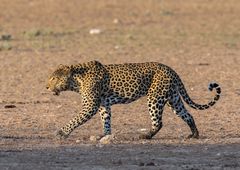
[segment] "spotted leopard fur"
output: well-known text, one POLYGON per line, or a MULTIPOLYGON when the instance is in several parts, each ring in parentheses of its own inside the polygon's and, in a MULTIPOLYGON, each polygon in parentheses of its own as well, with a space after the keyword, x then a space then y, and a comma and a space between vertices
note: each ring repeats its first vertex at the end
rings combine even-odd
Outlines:
POLYGON ((99 111, 103 125, 104 135, 108 135, 111 134, 111 106, 115 104, 123 104, 132 102, 143 96, 147 96, 148 109, 151 117, 152 127, 148 133, 140 136, 140 138, 151 139, 162 127, 162 115, 163 109, 166 104, 172 108, 172 110, 186 122, 190 128, 192 133, 188 138, 198 138, 199 134, 193 118, 184 105, 182 99, 190 106, 195 109, 202 110, 207 109, 215 104, 219 100, 221 92, 220 86, 216 83, 209 83, 209 90, 211 91, 215 89, 215 97, 208 104, 200 105, 191 100, 178 74, 168 66, 158 63, 153 62, 143 63, 136 63, 118 64, 104 65, 97 61, 88 62, 69 66, 61 65, 52 73, 48 81, 47 88, 58 96, 60 92, 70 90, 81 94, 82 98, 82 112, 77 115, 70 122, 64 126, 57 132, 57 136, 61 138, 66 138, 73 130, 87 121, 99 111))

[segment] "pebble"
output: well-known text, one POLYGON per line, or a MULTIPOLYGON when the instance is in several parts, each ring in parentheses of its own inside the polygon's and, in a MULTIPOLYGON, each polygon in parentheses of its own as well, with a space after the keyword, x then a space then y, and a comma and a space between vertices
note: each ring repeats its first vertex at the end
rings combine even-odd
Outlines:
POLYGON ((95 29, 90 29, 89 33, 92 35, 96 34, 100 34, 102 31, 100 29, 94 28, 95 29))
POLYGON ((107 135, 103 137, 102 137, 99 142, 102 144, 108 144, 112 143, 114 139, 114 135, 107 135))
POLYGON ((90 141, 96 142, 97 141, 101 139, 101 136, 97 136, 99 135, 95 136, 90 136, 90 141))
POLYGON ((119 21, 116 17, 113 21, 114 24, 118 24, 119 22, 119 21))
POLYGON ((97 136, 90 136, 90 141, 95 142, 97 141, 97 136))
POLYGON ((144 132, 142 131, 147 131, 147 129, 143 128, 139 130, 141 131, 144 132))
POLYGON ((120 48, 117 44, 115 47, 114 45, 114 49, 118 50, 120 48))

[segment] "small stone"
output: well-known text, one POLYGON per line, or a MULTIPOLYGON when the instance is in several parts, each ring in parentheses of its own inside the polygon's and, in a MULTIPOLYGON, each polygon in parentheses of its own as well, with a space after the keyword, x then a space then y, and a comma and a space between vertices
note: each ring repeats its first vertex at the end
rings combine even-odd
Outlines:
POLYGON ((90 136, 90 141, 95 142, 98 140, 97 137, 98 136, 90 136))
POLYGON ((113 139, 114 141, 114 136, 112 135, 107 135, 103 137, 102 137, 99 142, 102 144, 108 144, 112 143, 113 139))
POLYGON ((78 140, 76 140, 76 143, 80 143, 81 142, 78 138, 78 140))
POLYGON ((94 28, 95 29, 90 29, 89 33, 92 35, 96 34, 100 34, 102 31, 100 29, 94 28))
POLYGON ((119 21, 116 17, 113 21, 114 24, 118 24, 119 22, 119 21))
POLYGON ((120 48, 117 44, 115 47, 114 45, 114 49, 118 50, 120 48))

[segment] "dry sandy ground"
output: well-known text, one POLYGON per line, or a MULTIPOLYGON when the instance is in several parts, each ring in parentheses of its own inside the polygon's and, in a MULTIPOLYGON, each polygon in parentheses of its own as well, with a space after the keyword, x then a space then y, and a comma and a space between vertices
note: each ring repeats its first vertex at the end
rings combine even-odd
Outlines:
POLYGON ((239 75, 240 55, 240 0, 216 0, 154 1, 134 0, 130 1, 76 0, 68 1, 64 0, 54 1, 44 0, 40 1, 34 0, 0 0, 0 92, 0 169, 169 169, 240 169, 240 110, 239 106, 240 96, 240 79, 239 75), (99 114, 88 122, 74 131, 68 139, 60 141, 55 138, 54 132, 66 123, 81 110, 81 99, 79 95, 71 92, 66 92, 57 97, 46 91, 45 86, 48 75, 60 64, 72 64, 91 60, 98 60, 105 64, 114 63, 157 61, 168 65, 179 73, 190 95, 196 102, 205 103, 213 96, 206 90, 209 82, 216 81, 222 86, 222 99, 212 108, 205 111, 198 111, 188 108, 195 120, 200 132, 200 139, 185 140, 190 131, 184 122, 166 108, 164 112, 163 121, 164 125, 160 132, 150 141, 137 139, 144 129, 151 127, 146 105, 146 97, 131 104, 113 106, 112 127, 115 138, 111 144, 103 145, 90 140, 90 136, 102 133, 99 114), (100 34, 90 35, 89 31, 95 28, 101 30, 100 34))

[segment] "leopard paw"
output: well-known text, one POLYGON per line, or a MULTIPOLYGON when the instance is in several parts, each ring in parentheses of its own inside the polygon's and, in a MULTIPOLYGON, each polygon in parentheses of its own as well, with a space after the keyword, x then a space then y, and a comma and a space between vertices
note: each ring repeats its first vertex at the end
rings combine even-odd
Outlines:
POLYGON ((149 133, 145 134, 141 134, 139 137, 139 139, 152 139, 152 135, 149 133))
POLYGON ((61 129, 56 132, 56 137, 59 139, 66 139, 68 136, 68 134, 66 133, 61 129))
POLYGON ((199 134, 197 133, 192 133, 194 134, 191 134, 186 138, 189 139, 193 138, 198 139, 199 138, 199 134))

